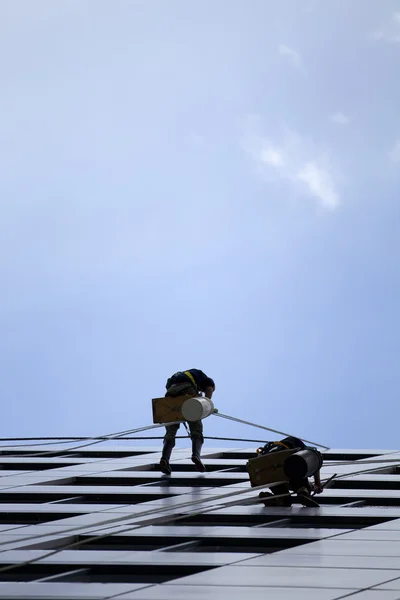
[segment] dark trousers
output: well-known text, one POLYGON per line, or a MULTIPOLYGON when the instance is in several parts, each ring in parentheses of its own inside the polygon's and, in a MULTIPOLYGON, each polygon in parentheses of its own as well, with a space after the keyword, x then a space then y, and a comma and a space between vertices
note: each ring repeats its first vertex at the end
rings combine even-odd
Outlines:
MULTIPOLYGON (((289 481, 288 484, 284 483, 271 487, 271 492, 275 495, 281 495, 288 494, 292 491, 297 493, 298 489, 304 487, 311 493, 311 486, 308 478, 303 478, 289 481)), ((281 499, 282 504, 290 505, 291 501, 289 497, 281 499)), ((278 452, 280 451, 275 449, 271 452, 278 452)))
MULTIPOLYGON (((175 384, 170 387, 164 397, 176 397, 184 395, 195 396, 197 395, 197 390, 189 383, 185 383, 181 384, 175 384)), ((191 439, 200 439, 202 443, 204 442, 203 433, 203 425, 201 421, 194 422, 188 422, 188 426, 190 431, 190 435, 191 439)), ((170 425, 166 426, 166 433, 164 437, 164 441, 169 441, 175 443, 175 437, 180 427, 180 423, 170 425)))
POLYGON ((297 492, 299 488, 304 487, 310 492, 311 488, 308 478, 304 478, 304 479, 296 481, 291 481, 287 484, 281 484, 274 486, 270 488, 274 495, 278 495, 285 494, 289 493, 290 490, 297 492))

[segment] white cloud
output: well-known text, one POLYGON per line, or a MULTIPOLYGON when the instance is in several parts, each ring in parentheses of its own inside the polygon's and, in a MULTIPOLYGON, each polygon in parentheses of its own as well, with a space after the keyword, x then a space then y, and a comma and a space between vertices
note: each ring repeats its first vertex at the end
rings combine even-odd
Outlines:
POLYGON ((393 44, 400 43, 400 12, 395 12, 389 20, 372 34, 373 39, 378 40, 384 41, 393 44))
POLYGON ((397 140, 395 144, 388 154, 390 160, 400 163, 400 140, 397 140))
POLYGON ((299 53, 290 47, 284 44, 278 44, 278 51, 280 55, 289 59, 296 67, 296 68, 305 73, 305 68, 301 57, 299 53))
POLYGON ((288 46, 283 44, 278 45, 278 50, 281 55, 289 57, 293 62, 298 63, 300 62, 300 55, 294 50, 288 46))
POLYGON ((317 200, 319 206, 327 210, 333 211, 340 205, 340 199, 332 170, 322 152, 316 148, 313 142, 301 137, 292 131, 286 129, 279 144, 275 143, 268 138, 262 135, 262 122, 260 118, 253 116, 247 123, 242 141, 242 148, 253 160, 257 168, 258 173, 265 179, 269 181, 283 181, 294 189, 297 196, 304 195, 312 197, 317 200))
POLYGON ((261 160, 264 164, 276 167, 284 166, 284 156, 281 150, 277 149, 270 145, 265 145, 261 152, 260 156, 261 160))
POLYGON ((308 162, 301 168, 297 174, 297 178, 308 186, 310 192, 317 198, 325 208, 333 210, 339 205, 339 198, 334 185, 331 174, 313 162, 308 162))
POLYGON ((331 121, 337 124, 342 125, 347 125, 350 121, 350 119, 345 115, 341 112, 337 112, 329 117, 331 121))

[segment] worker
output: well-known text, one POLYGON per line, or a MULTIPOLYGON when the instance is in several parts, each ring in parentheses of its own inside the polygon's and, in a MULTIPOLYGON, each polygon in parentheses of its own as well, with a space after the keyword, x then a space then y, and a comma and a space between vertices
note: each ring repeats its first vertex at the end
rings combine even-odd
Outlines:
POLYGON ((320 477, 320 469, 322 465, 322 456, 319 451, 314 448, 306 446, 302 440, 292 436, 288 436, 280 441, 274 442, 269 442, 263 447, 258 449, 257 452, 260 456, 289 449, 296 449, 301 452, 298 457, 301 461, 301 455, 305 456, 310 466, 307 470, 307 464, 303 462, 308 475, 314 477, 314 484, 310 483, 309 478, 304 476, 304 471, 300 473, 297 466, 299 463, 292 459, 297 453, 291 455, 285 462, 285 467, 289 459, 291 463, 290 475, 288 483, 282 483, 270 487, 272 493, 266 492, 260 492, 259 497, 263 499, 265 506, 273 506, 290 507, 294 499, 290 494, 290 490, 296 492, 298 501, 305 506, 310 507, 317 507, 320 505, 311 497, 311 493, 317 494, 322 493, 323 489, 320 477), (303 450, 310 451, 306 456, 303 450), (273 496, 284 496, 276 498, 273 496))
MULTIPOLYGON (((197 369, 191 369, 183 372, 178 372, 168 379, 166 385, 167 392, 164 397, 176 397, 184 395, 196 396, 203 392, 207 398, 211 400, 215 387, 215 382, 202 371, 197 369)), ((191 459, 194 464, 196 469, 200 472, 204 472, 205 468, 201 460, 201 449, 204 441, 203 434, 203 425, 201 421, 188 422, 192 444, 192 454, 191 459)), ((175 444, 175 438, 181 423, 177 423, 166 426, 166 433, 164 437, 162 456, 160 462, 160 467, 163 474, 171 475, 171 468, 169 462, 170 457, 175 444)))

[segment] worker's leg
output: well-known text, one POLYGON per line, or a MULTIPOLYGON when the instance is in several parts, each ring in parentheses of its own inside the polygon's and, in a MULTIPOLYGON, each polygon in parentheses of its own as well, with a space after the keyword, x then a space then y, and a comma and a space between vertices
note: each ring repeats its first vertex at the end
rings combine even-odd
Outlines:
POLYGON ((278 505, 281 506, 291 506, 292 504, 292 499, 290 495, 289 496, 290 492, 289 487, 285 484, 280 484, 278 485, 270 488, 272 492, 275 496, 284 496, 281 498, 277 498, 278 505))
POLYGON ((302 478, 304 479, 293 480, 288 483, 295 493, 304 492, 310 494, 311 490, 312 489, 309 481, 308 478, 302 478))
POLYGON ((183 395, 187 395, 196 396, 197 392, 193 385, 189 383, 185 383, 181 384, 175 384, 170 387, 166 392, 165 397, 178 397, 183 395))
POLYGON ((175 445, 175 438, 181 424, 177 423, 176 424, 168 425, 166 428, 166 433, 164 437, 162 456, 160 462, 161 471, 165 474, 170 475, 171 473, 171 469, 169 464, 169 460, 173 449, 175 445))
POLYGON ((191 459, 194 464, 196 468, 199 472, 203 472, 206 470, 200 458, 201 454, 201 449, 204 441, 203 432, 203 426, 202 421, 197 421, 195 422, 188 422, 189 427, 191 436, 192 444, 192 455, 191 459))
MULTIPOLYGON (((181 424, 178 423, 166 426, 166 433, 164 437, 164 440, 162 456, 160 462, 161 471, 165 474, 170 475, 171 471, 169 460, 173 449, 175 445, 175 439, 177 431, 178 431, 181 424)), ((166 391, 165 397, 178 397, 186 394, 195 396, 197 392, 191 384, 184 383, 184 384, 173 385, 166 391)))
POLYGON ((318 507, 319 505, 311 496, 312 489, 308 477, 300 480, 290 482, 291 487, 297 494, 297 498, 303 506, 312 507, 318 507))
POLYGON ((262 492, 258 495, 263 501, 265 506, 272 506, 270 505, 285 507, 290 507, 292 504, 292 500, 288 486, 285 484, 279 484, 271 487, 272 494, 268 492, 262 492), (282 495, 284 497, 278 497, 282 495))

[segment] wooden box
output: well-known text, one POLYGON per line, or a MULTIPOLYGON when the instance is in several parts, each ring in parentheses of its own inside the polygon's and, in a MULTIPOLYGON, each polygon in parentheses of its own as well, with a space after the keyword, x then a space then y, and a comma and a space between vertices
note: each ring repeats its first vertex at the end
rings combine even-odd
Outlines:
POLYGON ((289 449, 285 450, 279 451, 249 459, 247 466, 250 478, 251 486, 254 487, 271 483, 282 482, 287 481, 288 479, 283 470, 283 464, 287 458, 299 449, 289 449))
POLYGON ((165 397, 152 399, 153 424, 158 424, 176 422, 185 422, 181 411, 183 403, 189 398, 194 397, 191 395, 183 395, 178 397, 165 397))

